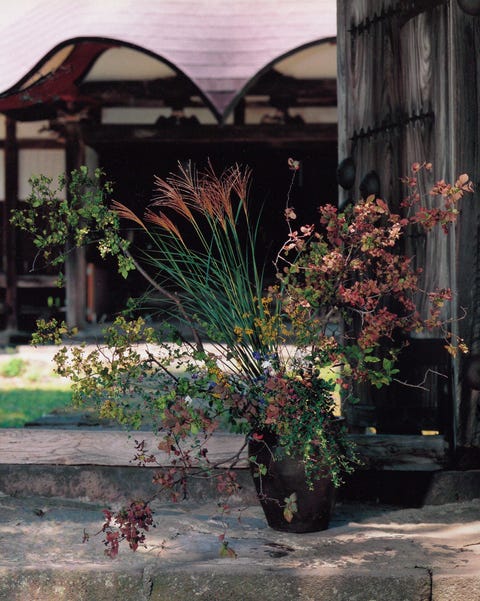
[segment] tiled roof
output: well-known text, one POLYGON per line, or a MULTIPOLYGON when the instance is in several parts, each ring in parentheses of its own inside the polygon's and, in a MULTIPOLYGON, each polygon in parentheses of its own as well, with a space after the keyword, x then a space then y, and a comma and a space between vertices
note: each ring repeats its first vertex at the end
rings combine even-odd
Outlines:
POLYGON ((168 61, 185 74, 197 85, 219 114, 223 113, 233 99, 247 83, 273 61, 293 50, 313 42, 336 37, 336 0, 30 0, 31 7, 26 11, 24 2, 9 7, 8 19, 0 20, 0 93, 14 92, 18 83, 37 66, 48 53, 70 40, 97 38, 119 41, 148 51, 168 61))

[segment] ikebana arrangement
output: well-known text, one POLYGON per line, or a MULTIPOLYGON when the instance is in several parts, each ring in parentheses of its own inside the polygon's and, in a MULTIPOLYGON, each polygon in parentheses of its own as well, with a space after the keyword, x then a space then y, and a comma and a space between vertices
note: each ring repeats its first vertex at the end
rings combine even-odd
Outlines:
MULTIPOLYGON (((141 317, 120 316, 105 330, 103 342, 93 353, 80 346, 63 346, 55 357, 57 373, 71 378, 75 402, 95 404, 103 417, 113 418, 130 427, 138 427, 147 419, 159 436, 158 452, 137 442, 136 459, 139 463, 159 464, 154 481, 176 501, 187 496, 189 476, 215 478, 220 494, 234 494, 238 487, 234 467, 246 451, 258 496, 271 527, 299 533, 327 528, 336 488, 358 461, 345 424, 339 415, 338 396, 352 397, 359 381, 378 387, 390 384, 397 374, 396 359, 408 333, 426 328, 441 330, 451 353, 467 350, 462 341, 452 338, 441 309, 453 293, 446 289, 423 292, 419 286, 420 272, 413 269, 411 259, 400 250, 403 237, 410 227, 449 229, 458 217, 460 198, 474 189, 467 175, 461 175, 453 185, 439 180, 429 191, 436 201, 432 209, 423 206, 417 180, 432 165, 415 163, 405 183, 409 194, 402 204, 402 215, 391 211, 387 202, 372 195, 340 210, 331 204, 320 206, 318 223, 296 226, 297 216, 289 198, 285 207, 286 237, 274 261, 274 283, 267 286, 266 271, 257 241, 262 218, 253 218, 248 199, 250 172, 235 165, 217 177, 212 167, 204 172, 182 167, 166 180, 156 178, 156 196, 142 217, 125 206, 111 199, 111 188, 97 171, 92 179, 84 168, 70 175, 70 199, 82 198, 78 205, 63 203, 63 217, 46 180, 34 180, 31 201, 13 217, 16 224, 34 235, 39 251, 49 259, 63 256, 65 245, 82 223, 81 244, 95 240, 102 252, 117 255, 124 274, 136 267, 147 277, 152 292, 163 297, 162 316, 170 331, 141 317), (209 443, 218 429, 244 434, 244 443, 221 468, 209 456, 209 443), (36 233, 31 211, 56 211, 55 239, 36 233), (135 223, 147 244, 135 250, 120 236, 120 219, 135 223), (428 294, 430 314, 422 319, 416 308, 418 294, 428 294), (66 224, 63 230, 57 226, 59 218, 66 224)), ((104 533, 107 554, 115 557, 122 539, 135 551, 153 522, 149 500, 136 500, 118 512, 105 511, 104 533)), ((69 328, 55 321, 39 322, 33 343, 61 342, 69 328)), ((299 163, 288 161, 294 179, 299 163)), ((231 553, 227 542, 222 541, 222 553, 231 553)), ((140 304, 132 303, 128 310, 138 311, 140 304)), ((139 302, 148 306, 148 294, 139 302)))

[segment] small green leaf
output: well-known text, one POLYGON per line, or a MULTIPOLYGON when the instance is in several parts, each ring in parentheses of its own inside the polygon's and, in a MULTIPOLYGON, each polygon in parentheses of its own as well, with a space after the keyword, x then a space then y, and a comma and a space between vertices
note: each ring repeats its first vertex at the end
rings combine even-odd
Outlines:
POLYGON ((234 550, 234 549, 230 547, 228 541, 223 541, 220 547, 219 554, 220 557, 225 558, 237 559, 237 554, 234 550))
POLYGON ((285 498, 284 500, 286 504, 283 513, 285 520, 289 523, 293 520, 294 514, 298 512, 297 499, 297 495, 294 491, 290 496, 285 498))

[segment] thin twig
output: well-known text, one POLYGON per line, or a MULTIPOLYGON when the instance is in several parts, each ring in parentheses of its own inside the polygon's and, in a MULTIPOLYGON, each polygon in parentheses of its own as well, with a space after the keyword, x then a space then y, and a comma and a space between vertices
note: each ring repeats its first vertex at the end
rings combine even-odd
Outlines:
POLYGON ((171 378, 176 382, 178 383, 179 379, 164 366, 148 349, 146 350, 148 361, 156 365, 162 370, 171 378))
POLYGON ((427 370, 423 379, 420 383, 416 384, 412 384, 408 382, 400 380, 396 378, 393 378, 393 381, 408 387, 420 389, 427 391, 431 389, 423 385, 426 381, 429 374, 432 374, 447 378, 449 377, 447 375, 432 369, 427 369, 427 370))

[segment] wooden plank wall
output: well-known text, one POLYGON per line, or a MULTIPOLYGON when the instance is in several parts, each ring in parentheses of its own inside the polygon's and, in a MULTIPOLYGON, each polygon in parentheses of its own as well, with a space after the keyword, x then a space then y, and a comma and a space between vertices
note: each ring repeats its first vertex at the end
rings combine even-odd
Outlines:
MULTIPOLYGON (((446 41, 445 6, 440 6, 408 18, 392 0, 378 0, 374 2, 339 2, 339 29, 343 30, 344 38, 339 70, 339 88, 343 86, 343 97, 340 101, 340 159, 352 155, 356 165, 356 179, 352 195, 358 197, 360 183, 366 173, 374 169, 380 177, 382 195, 393 208, 397 208, 406 191, 399 178, 408 174, 413 161, 433 161, 435 177, 447 177, 447 159, 443 145, 437 145, 437 129, 444 126, 448 119, 446 70, 444 66, 446 41)), ((448 240, 440 233, 436 233, 427 240, 414 236, 411 250, 418 262, 428 265, 424 284, 428 289, 447 286, 451 280, 448 240)), ((424 182, 423 190, 433 182, 431 178, 424 182)), ((422 311, 425 315, 429 308, 421 304, 422 311)))
MULTIPOLYGON (((460 10, 456 2, 451 6, 450 23, 450 46, 451 76, 450 97, 452 116, 452 126, 450 132, 452 149, 452 169, 453 173, 468 172, 476 186, 477 192, 472 202, 464 203, 457 233, 457 277, 459 297, 459 312, 466 315, 458 324, 459 334, 465 339, 474 355, 480 355, 480 204, 479 200, 480 182, 480 122, 479 118, 480 104, 480 18, 467 15, 460 10)), ((470 389, 467 381, 462 376, 462 366, 460 366, 459 393, 458 436, 460 444, 467 447, 480 447, 480 396, 478 392, 470 389)))
MULTIPOLYGON (((424 182, 423 191, 436 179, 451 179, 463 172, 469 173, 473 180, 478 182, 479 98, 480 19, 463 14, 455 2, 444 0, 420 0, 414 3, 391 0, 338 0, 338 56, 339 160, 352 155, 356 165, 356 179, 351 198, 358 199, 360 182, 367 172, 374 169, 380 177, 382 197, 395 207, 404 194, 399 178, 406 174, 414 161, 431 161, 434 166, 432 179, 424 182)), ((423 286, 427 291, 439 287, 451 287, 458 292, 446 318, 468 316, 452 326, 476 352, 480 352, 480 236, 479 203, 471 201, 464 205, 458 226, 448 239, 440 231, 425 237, 414 231, 407 242, 407 249, 415 258, 417 265, 424 267, 423 286)), ((480 441, 480 430, 477 419, 471 416, 478 408, 462 385, 462 367, 457 359, 452 366, 452 405, 445 430, 451 429, 451 437, 455 445, 480 441), (466 433, 466 414, 469 414, 470 432, 466 433), (461 398, 465 409, 459 410, 461 398)), ((361 408, 350 413, 360 429, 376 418, 377 403, 365 397, 361 408)), ((428 305, 419 298, 419 308, 424 316, 428 310, 428 305)), ((433 389, 429 394, 429 404, 438 393, 433 389)), ((427 196, 427 203, 435 201, 427 196)))

